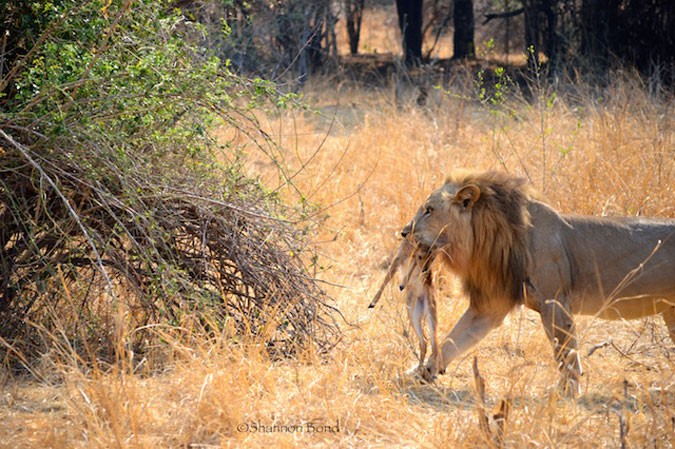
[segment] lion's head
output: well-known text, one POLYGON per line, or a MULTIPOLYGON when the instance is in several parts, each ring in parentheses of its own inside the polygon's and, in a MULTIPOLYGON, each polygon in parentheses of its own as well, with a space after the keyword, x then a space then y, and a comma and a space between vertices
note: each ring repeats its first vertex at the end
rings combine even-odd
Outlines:
POLYGON ((530 196, 523 179, 511 177, 498 172, 479 173, 459 172, 448 177, 442 187, 432 193, 410 223, 401 231, 405 235, 412 233, 414 240, 421 246, 439 255, 454 272, 461 277, 474 305, 479 306, 484 298, 498 296, 514 304, 523 300, 523 285, 526 281, 529 261, 527 238, 527 230, 529 226, 529 216, 526 206, 530 196))

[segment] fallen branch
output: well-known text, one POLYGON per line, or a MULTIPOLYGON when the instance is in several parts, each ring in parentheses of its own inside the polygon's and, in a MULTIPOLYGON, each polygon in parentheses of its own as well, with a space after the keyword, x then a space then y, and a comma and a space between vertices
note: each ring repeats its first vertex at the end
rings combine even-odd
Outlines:
POLYGON ((611 345, 613 345, 612 339, 610 337, 610 339, 595 345, 589 349, 588 354, 587 352, 587 357, 590 357, 593 353, 599 349, 601 349, 611 345))
POLYGON ((485 397, 485 382, 479 371, 478 366, 477 357, 474 357, 473 364, 473 372, 476 390, 476 397, 478 405, 477 409, 478 413, 479 427, 485 439, 491 447, 501 448, 505 447, 504 436, 505 428, 511 407, 511 399, 501 399, 498 411, 490 417, 486 410, 485 397), (493 423, 494 430, 491 429, 491 423, 493 423))
POLYGON ((524 8, 520 8, 512 11, 508 11, 500 13, 487 13, 484 15, 485 19, 483 22, 483 25, 494 19, 502 19, 514 17, 523 13, 524 13, 525 9, 524 8))
POLYGON ((612 338, 610 338, 605 341, 595 345, 588 350, 587 356, 591 356, 594 352, 600 349, 610 346, 619 353, 620 356, 629 360, 633 363, 637 365, 641 366, 649 370, 655 369, 651 366, 636 360, 619 347, 613 342, 612 338))

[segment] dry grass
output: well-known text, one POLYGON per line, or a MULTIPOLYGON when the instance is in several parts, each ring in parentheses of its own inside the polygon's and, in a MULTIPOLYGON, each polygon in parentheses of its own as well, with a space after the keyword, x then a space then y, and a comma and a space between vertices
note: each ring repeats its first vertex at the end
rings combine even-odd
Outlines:
MULTIPOLYGON (((562 210, 593 214, 639 214, 675 217, 675 135, 673 105, 655 100, 637 82, 622 78, 606 92, 602 101, 587 93, 565 102, 543 92, 539 102, 508 101, 508 107, 490 109, 459 95, 441 95, 430 107, 396 106, 390 90, 364 90, 317 81, 307 96, 317 112, 300 112, 269 119, 264 124, 286 151, 276 160, 290 171, 300 170, 293 180, 308 199, 325 207, 316 213, 325 222, 318 240, 325 271, 318 274, 330 284, 329 289, 350 325, 344 324, 345 338, 326 360, 306 351, 297 360, 271 361, 256 341, 239 341, 226 331, 196 340, 182 330, 195 328, 194 322, 156 331, 174 349, 164 356, 163 370, 156 373, 150 361, 125 360, 107 369, 81 370, 66 346, 46 357, 45 368, 37 373, 40 380, 28 382, 5 375, 0 398, 0 448, 301 447, 489 447, 478 425, 470 357, 477 356, 486 385, 488 406, 496 406, 503 397, 513 401, 504 436, 507 447, 672 447, 675 442, 675 353, 660 318, 631 322, 606 322, 589 318, 579 320, 582 361, 586 370, 578 403, 558 399, 552 392, 558 378, 551 351, 536 314, 520 309, 467 356, 450 364, 448 372, 433 385, 418 385, 402 375, 416 360, 399 295, 392 289, 373 311, 366 308, 396 243, 394 233, 410 218, 421 201, 454 168, 502 169, 529 178, 549 202, 562 210), (612 343, 587 356, 589 349, 612 337, 612 343)), ((440 274, 439 332, 447 332, 467 305, 451 276, 440 274)), ((272 187, 278 182, 273 163, 251 152, 248 168, 272 187)))

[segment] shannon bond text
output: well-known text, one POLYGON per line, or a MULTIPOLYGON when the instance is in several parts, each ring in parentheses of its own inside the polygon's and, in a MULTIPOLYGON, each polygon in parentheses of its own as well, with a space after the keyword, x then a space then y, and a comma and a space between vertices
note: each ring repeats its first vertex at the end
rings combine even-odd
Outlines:
POLYGON ((255 421, 246 423, 242 423, 237 426, 237 431, 244 433, 340 433, 340 425, 339 420, 334 424, 328 424, 313 422, 306 422, 299 424, 279 424, 267 425, 259 421, 255 421))

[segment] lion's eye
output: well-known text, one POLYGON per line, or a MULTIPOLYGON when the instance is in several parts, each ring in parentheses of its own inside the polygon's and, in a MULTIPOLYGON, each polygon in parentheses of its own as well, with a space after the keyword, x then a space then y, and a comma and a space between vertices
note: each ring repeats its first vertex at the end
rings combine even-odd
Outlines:
POLYGON ((426 206, 425 211, 425 215, 430 215, 433 211, 434 210, 433 207, 429 206, 426 206))

